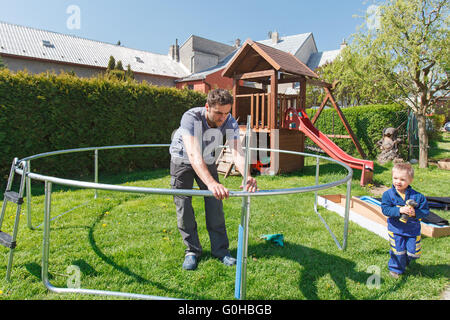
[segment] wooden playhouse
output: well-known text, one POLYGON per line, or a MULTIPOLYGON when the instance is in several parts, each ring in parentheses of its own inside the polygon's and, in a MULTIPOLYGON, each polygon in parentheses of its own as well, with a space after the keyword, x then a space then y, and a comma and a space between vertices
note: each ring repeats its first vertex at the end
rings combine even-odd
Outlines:
MULTIPOLYGON (((311 85, 323 87, 327 94, 313 121, 319 116, 327 101, 331 101, 345 127, 349 133, 348 137, 352 139, 363 158, 365 157, 357 140, 340 109, 335 102, 331 93, 332 85, 320 80, 317 74, 310 69, 298 59, 294 55, 248 39, 221 74, 233 79, 233 102, 232 115, 238 122, 243 133, 246 129, 247 115, 251 116, 251 129, 257 136, 257 141, 264 141, 258 137, 262 134, 269 139, 266 146, 257 146, 274 149, 304 152, 304 146, 305 134, 304 130, 295 130, 295 125, 288 121, 287 114, 292 111, 305 114, 306 100, 306 86, 311 85), (291 95, 279 93, 279 89, 294 83, 299 83, 299 93, 291 95)), ((284 173, 302 169, 304 165, 303 157, 295 155, 270 153, 270 163, 266 169, 271 174, 284 173)), ((367 174, 364 180, 370 181, 371 177, 367 174)), ((264 159, 256 159, 260 162, 264 159)))

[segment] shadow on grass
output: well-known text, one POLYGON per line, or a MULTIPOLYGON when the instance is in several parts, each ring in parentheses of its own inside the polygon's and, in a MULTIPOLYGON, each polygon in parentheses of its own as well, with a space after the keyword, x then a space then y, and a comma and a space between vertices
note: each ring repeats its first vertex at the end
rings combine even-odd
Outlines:
POLYGON ((317 284, 320 278, 326 275, 330 276, 338 288, 340 293, 340 299, 358 299, 349 292, 346 282, 348 278, 359 283, 365 284, 368 278, 371 274, 354 270, 357 264, 350 260, 344 259, 338 256, 330 254, 311 248, 297 244, 285 242, 283 247, 276 247, 270 244, 261 244, 249 246, 249 253, 258 257, 279 257, 297 262, 303 267, 298 285, 300 290, 306 299, 311 300, 319 300, 317 284))
POLYGON ((101 215, 92 225, 89 230, 89 241, 92 248, 96 255, 112 267, 127 276, 133 278, 136 282, 144 284, 149 284, 165 292, 169 292, 180 297, 184 297, 189 294, 189 299, 200 300, 206 298, 199 295, 195 295, 171 288, 168 288, 160 283, 153 281, 151 281, 134 272, 127 266, 121 265, 117 263, 110 257, 103 253, 101 249, 97 244, 95 239, 94 232, 96 225, 103 219, 104 215, 101 215))
MULTIPOLYGON (((447 264, 427 265, 423 265, 417 262, 413 262, 410 266, 406 271, 400 278, 396 280, 393 286, 388 286, 383 290, 375 290, 375 294, 367 298, 369 300, 376 300, 385 297, 387 293, 389 293, 400 290, 406 285, 408 284, 408 279, 411 277, 425 277, 431 279, 436 279, 440 277, 444 277, 448 279, 450 276, 450 269, 447 264)), ((423 299, 432 298, 430 297, 423 297, 423 299)))

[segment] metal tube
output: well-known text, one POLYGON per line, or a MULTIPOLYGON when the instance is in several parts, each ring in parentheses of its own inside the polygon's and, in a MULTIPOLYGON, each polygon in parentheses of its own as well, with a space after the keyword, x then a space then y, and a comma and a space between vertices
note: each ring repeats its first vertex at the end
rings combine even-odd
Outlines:
POLYGON ((31 216, 31 211, 32 207, 31 202, 32 198, 31 185, 31 179, 28 174, 31 172, 31 161, 29 160, 27 161, 26 162, 26 167, 27 169, 25 174, 27 175, 26 178, 26 188, 27 208, 26 214, 27 218, 27 225, 29 229, 33 230, 36 228, 32 225, 31 216))
POLYGON ((349 215, 351 199, 351 180, 348 180, 347 183, 346 202, 345 207, 344 226, 343 243, 342 248, 343 246, 343 250, 345 250, 347 246, 348 229, 349 219, 349 215))
MULTIPOLYGON (((95 159, 94 169, 95 171, 95 183, 98 183, 98 149, 95 149, 94 157, 95 159)), ((97 199, 98 193, 97 194, 97 189, 95 189, 94 199, 97 199)))
POLYGON ((43 282, 46 287, 49 280, 48 279, 49 251, 50 241, 50 228, 51 194, 52 182, 45 181, 45 189, 44 212, 44 223, 43 241, 42 252, 42 264, 41 277, 43 282))
MULTIPOLYGON (((316 158, 316 168, 315 185, 318 186, 319 184, 319 175, 320 159, 318 158, 316 158)), ((315 197, 314 206, 315 211, 317 211, 318 207, 317 205, 318 203, 318 192, 316 189, 315 193, 315 197)))
MULTIPOLYGON (((18 232, 20 216, 21 212, 21 204, 17 204, 16 214, 15 217, 14 224, 11 241, 14 243, 16 242, 18 232)), ((15 248, 11 248, 10 250, 7 267, 6 278, 7 281, 10 281, 10 276, 12 267, 13 259, 15 248)), ((24 190, 25 186, 25 179, 23 176, 19 187, 19 197, 23 197, 24 190)), ((24 166, 24 171, 27 171, 26 162, 24 166)))
MULTIPOLYGON (((58 178, 29 172, 29 178, 41 181, 49 181, 53 183, 68 186, 97 189, 115 191, 119 191, 135 193, 190 196, 212 196, 211 191, 197 190, 144 188, 123 186, 116 186, 58 178)), ((334 159, 318 155, 314 155, 306 153, 283 150, 263 148, 249 148, 250 150, 274 152, 304 156, 310 156, 336 163, 344 167, 349 173, 345 178, 334 182, 321 185, 297 188, 269 190, 261 190, 255 193, 245 192, 239 192, 230 191, 230 197, 257 196, 277 195, 309 192, 326 189, 343 184, 352 178, 352 169, 347 165, 334 159)), ((66 150, 45 153, 32 156, 16 161, 19 163, 26 161, 45 157, 53 155, 57 155, 66 153, 88 151, 97 149, 100 150, 124 148, 159 147, 167 147, 170 145, 133 145, 119 146, 97 147, 66 150)), ((16 167, 16 172, 23 175, 23 172, 20 168, 16 167)))
MULTIPOLYGON (((9 177, 7 182, 6 191, 10 191, 11 189, 14 177, 15 169, 17 165, 18 158, 14 158, 11 167, 9 177)), ((3 220, 4 222, 4 217, 6 209, 7 202, 4 198, 4 200, 2 204, 2 210, 0 216, 0 229, 2 228, 3 220)))
POLYGON ((42 280, 46 288, 51 291, 57 293, 74 293, 98 295, 103 295, 121 297, 125 297, 137 299, 155 299, 172 300, 172 298, 127 293, 108 291, 74 288, 57 288, 50 283, 48 276, 50 241, 51 201, 52 183, 47 181, 45 183, 44 217, 44 229, 43 240, 42 263, 42 270, 41 272, 42 280))
POLYGON ((62 294, 68 294, 68 293, 96 295, 107 296, 111 296, 123 298, 137 299, 146 300, 183 300, 174 298, 157 296, 140 294, 122 292, 114 291, 109 291, 92 289, 74 288, 62 288, 53 286, 48 280, 45 281, 45 285, 47 289, 55 293, 62 294))
POLYGON ((248 250, 248 244, 249 230, 250 208, 250 196, 247 196, 246 199, 247 200, 246 207, 246 211, 244 228, 243 239, 243 250, 242 271, 241 290, 240 300, 245 300, 246 298, 247 276, 247 272, 248 250))
MULTIPOLYGON (((98 183, 98 150, 126 148, 157 147, 168 147, 168 144, 161 144, 157 145, 134 145, 99 147, 85 148, 66 150, 44 153, 28 157, 21 160, 14 159, 16 166, 11 169, 20 174, 26 174, 28 178, 43 181, 45 185, 44 231, 42 255, 42 279, 46 287, 50 290, 57 293, 74 293, 108 295, 144 299, 170 299, 172 298, 117 292, 85 289, 67 288, 57 288, 51 285, 48 279, 48 274, 50 235, 51 187, 53 183, 68 186, 123 192, 151 194, 197 196, 212 196, 211 191, 201 190, 166 189, 118 186, 98 183), (96 162, 95 183, 60 178, 43 175, 31 172, 28 165, 25 166, 25 170, 21 170, 19 165, 24 162, 27 164, 32 160, 49 156, 74 152, 90 151, 95 150, 96 162)), ((244 191, 230 191, 230 197, 243 197, 243 202, 241 222, 245 226, 244 231, 245 235, 244 237, 245 243, 242 254, 247 259, 248 250, 248 233, 250 210, 250 198, 253 196, 263 196, 288 194, 310 192, 314 191, 316 193, 315 210, 339 247, 345 249, 347 244, 349 201, 351 188, 351 181, 353 173, 352 169, 346 164, 327 157, 300 152, 263 148, 250 148, 246 145, 245 149, 247 162, 250 150, 275 152, 282 153, 305 156, 312 156, 317 159, 316 166, 316 184, 313 186, 286 189, 262 190, 255 193, 244 191), (325 221, 317 211, 317 191, 327 189, 343 184, 347 182, 347 194, 346 213, 344 231, 344 242, 342 247, 325 221), (348 171, 348 175, 344 179, 321 185, 320 186, 318 180, 320 159, 324 159, 328 161, 336 163, 342 166, 348 171)), ((243 299, 245 299, 246 291, 246 273, 245 271, 241 289, 243 299)), ((244 187, 247 179, 244 177, 244 187)), ((248 172, 244 175, 248 177, 248 172)), ((245 169, 248 170, 248 164, 245 169)))
MULTIPOLYGON (((242 269, 236 272, 241 272, 240 293, 240 299, 245 301, 246 297, 246 277, 247 269, 248 247, 249 220, 250 210, 250 196, 245 196, 242 200, 242 205, 241 224, 243 228, 242 251, 241 261, 242 269)), ((245 162, 243 180, 243 189, 245 190, 247 184, 249 167, 250 163, 250 148, 249 148, 251 136, 251 116, 248 116, 247 121, 246 137, 245 156, 245 162)))

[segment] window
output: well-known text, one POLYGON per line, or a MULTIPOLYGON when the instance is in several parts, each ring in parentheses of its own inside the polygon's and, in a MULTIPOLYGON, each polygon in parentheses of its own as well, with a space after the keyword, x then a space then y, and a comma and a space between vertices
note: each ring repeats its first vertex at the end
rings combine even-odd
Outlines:
POLYGON ((141 58, 136 56, 136 58, 135 56, 136 62, 140 63, 144 63, 144 62, 141 58))
POLYGON ((55 47, 50 41, 46 40, 42 40, 42 44, 44 47, 53 48, 55 47))

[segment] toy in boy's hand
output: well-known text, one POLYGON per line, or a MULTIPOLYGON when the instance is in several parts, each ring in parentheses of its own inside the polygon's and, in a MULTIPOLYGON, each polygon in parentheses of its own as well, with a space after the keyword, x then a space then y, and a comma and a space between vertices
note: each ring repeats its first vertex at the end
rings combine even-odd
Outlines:
MULTIPOLYGON (((408 199, 406 202, 406 206, 413 208, 415 208, 417 206, 417 202, 416 201, 412 199, 408 199)), ((404 223, 406 223, 408 221, 409 215, 405 214, 401 214, 401 216, 399 220, 404 223)))

